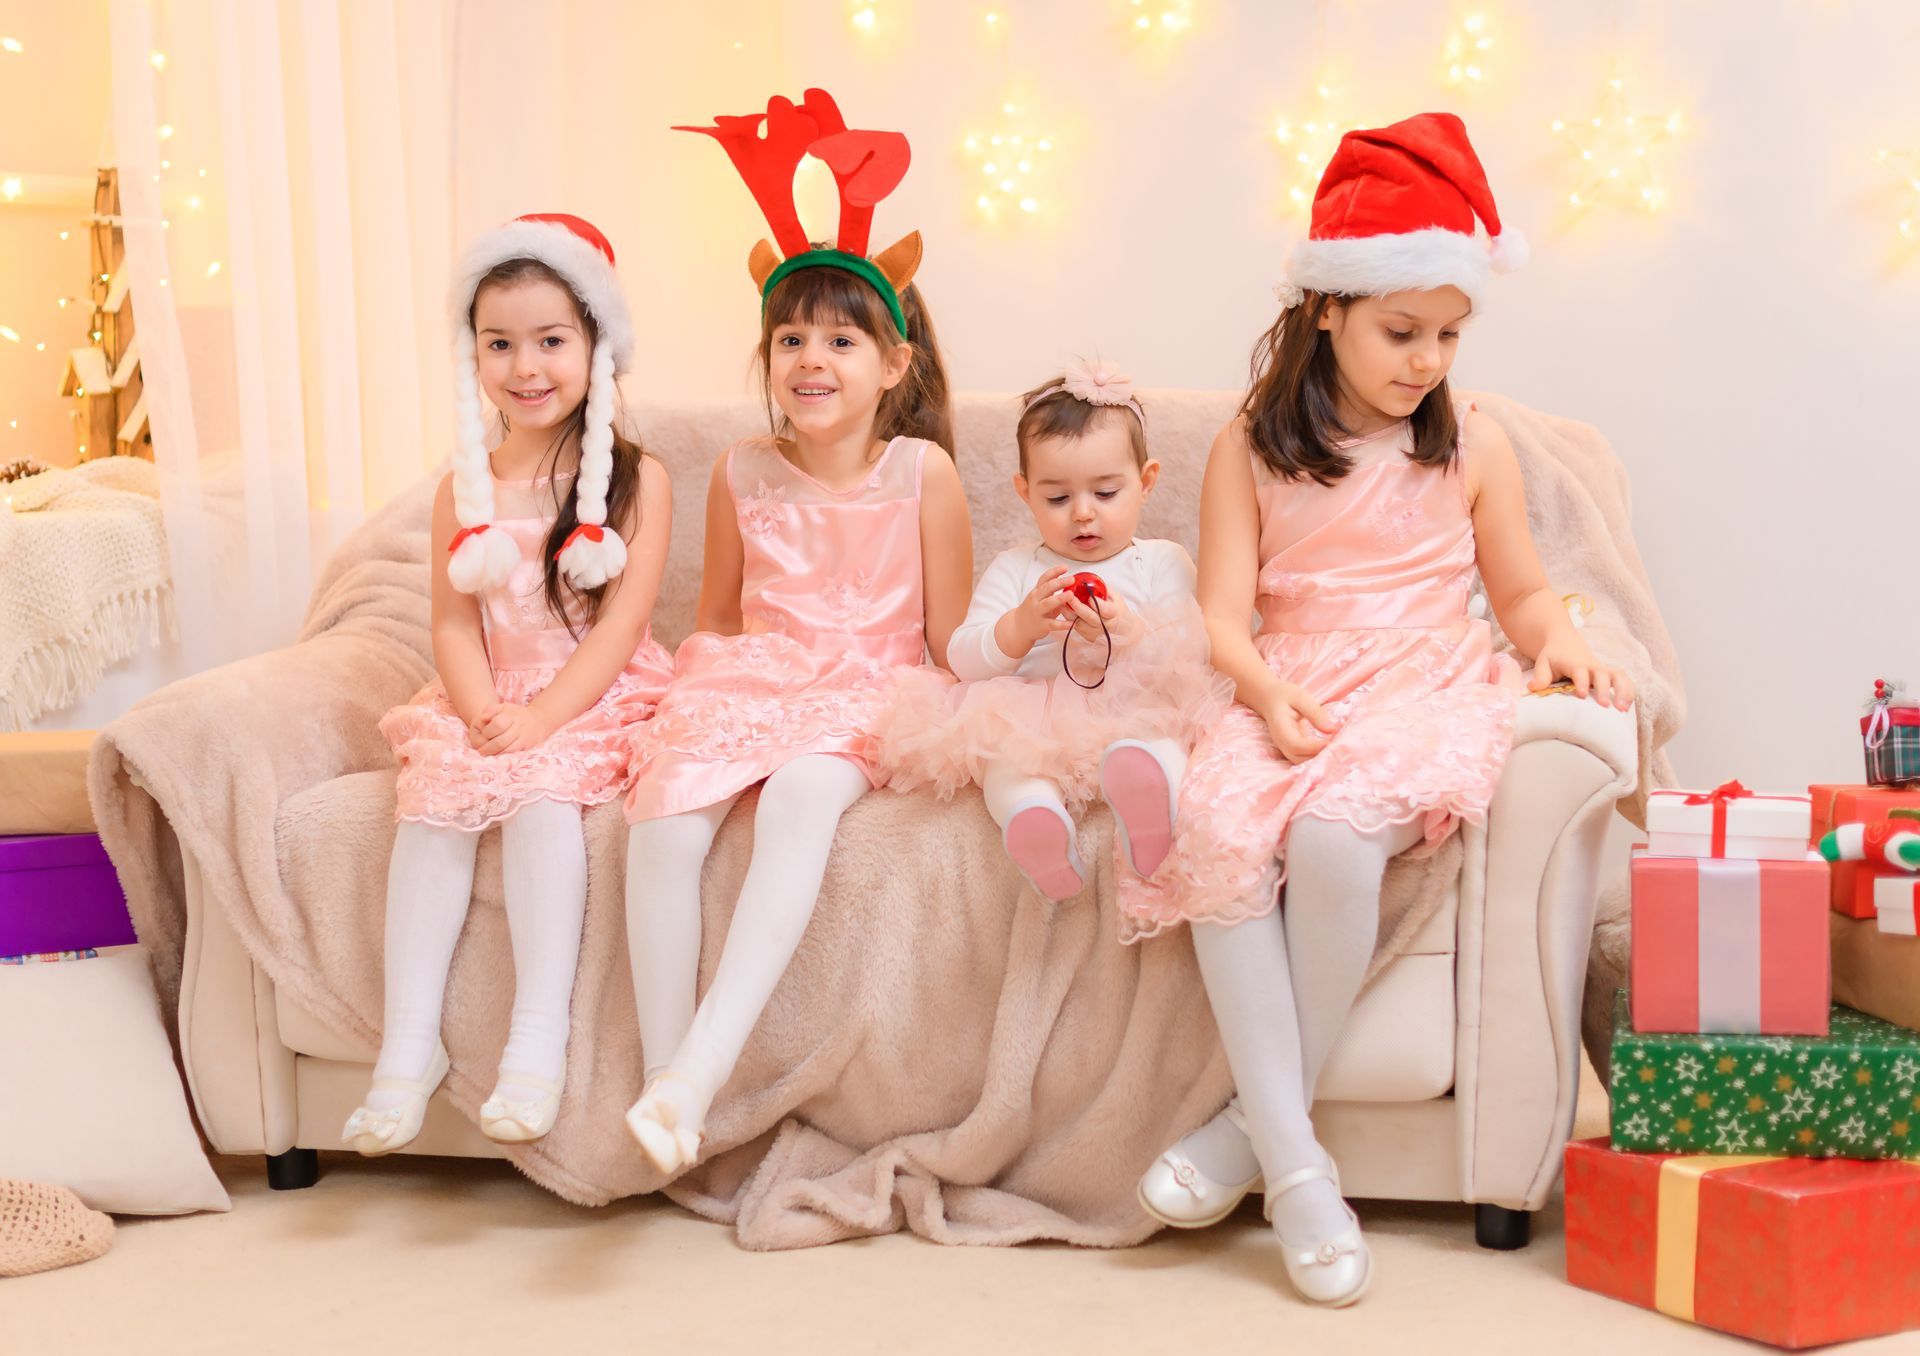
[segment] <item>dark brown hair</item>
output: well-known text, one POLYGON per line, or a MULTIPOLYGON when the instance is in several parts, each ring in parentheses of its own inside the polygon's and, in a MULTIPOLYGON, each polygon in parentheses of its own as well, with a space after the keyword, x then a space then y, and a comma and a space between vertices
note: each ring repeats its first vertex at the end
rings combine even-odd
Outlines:
MULTIPOLYGON (((1034 442, 1049 438, 1078 438, 1110 417, 1123 420, 1128 432, 1136 467, 1142 469, 1150 458, 1142 418, 1125 405, 1096 405, 1078 398, 1064 389, 1062 375, 1045 381, 1020 396, 1023 410, 1016 426, 1019 472, 1027 475, 1029 447, 1034 442)), ((1134 400, 1144 411, 1144 403, 1135 395, 1134 400)))
MULTIPOLYGON (((579 523, 576 493, 561 496, 557 481, 549 481, 557 516, 541 552, 547 605, 555 617, 567 618, 566 602, 569 597, 580 600, 588 627, 595 622, 611 582, 589 589, 578 589, 560 570, 556 556, 579 523)), ((469 314, 470 325, 481 293, 487 288, 513 286, 536 280, 553 283, 567 295, 591 350, 599 341, 599 327, 562 275, 544 263, 530 258, 515 258, 494 266, 477 284, 469 314)), ((606 529, 616 532, 640 494, 640 465, 644 452, 638 443, 619 432, 619 395, 615 391, 616 414, 607 502, 606 529)), ((560 469, 561 456, 569 449, 573 450, 577 488, 579 442, 587 416, 584 399, 557 431, 540 462, 537 475, 552 476, 560 469)), ((503 427, 509 426, 507 413, 499 412, 503 427)))
MULTIPOLYGON (((1319 327, 1328 306, 1347 307, 1355 298, 1308 291, 1301 302, 1285 310, 1256 344, 1250 363, 1250 388, 1240 408, 1250 446, 1275 474, 1288 481, 1310 480, 1323 485, 1333 484, 1351 469, 1352 461, 1334 445, 1353 433, 1339 421, 1337 366, 1330 334, 1319 327)), ((1449 386, 1444 379, 1421 400, 1408 420, 1414 445, 1409 458, 1421 465, 1450 466, 1457 454, 1458 431, 1449 386)))
MULTIPOLYGON (((766 301, 756 360, 770 427, 776 436, 788 436, 791 427, 777 408, 769 378, 773 332, 781 325, 840 323, 859 329, 887 349, 902 342, 888 306, 874 287, 856 275, 836 267, 817 266, 797 270, 779 282, 766 301)), ((930 318, 918 288, 911 284, 899 295, 913 354, 907 373, 897 385, 881 394, 875 425, 875 437, 885 443, 898 436, 926 439, 953 453, 953 432, 948 379, 930 318)))

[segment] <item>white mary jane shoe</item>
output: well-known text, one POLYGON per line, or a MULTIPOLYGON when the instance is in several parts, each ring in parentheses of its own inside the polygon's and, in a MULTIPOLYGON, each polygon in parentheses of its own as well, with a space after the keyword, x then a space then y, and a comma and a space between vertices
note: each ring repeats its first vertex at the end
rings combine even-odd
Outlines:
POLYGON ((646 1086, 640 1099, 626 1114, 625 1120, 629 1131, 651 1163, 660 1171, 672 1177, 697 1163, 705 1141, 704 1132, 678 1126, 678 1110, 672 1102, 656 1095, 660 1082, 676 1080, 691 1087, 691 1081, 675 1070, 667 1069, 646 1086))
MULTIPOLYGON (((1136 1194, 1145 1212, 1170 1227, 1193 1229, 1209 1227, 1228 1218, 1260 1180, 1259 1169, 1242 1183, 1221 1183, 1204 1174, 1180 1146, 1184 1139, 1160 1155, 1140 1180, 1136 1194)), ((1243 1135, 1247 1126, 1237 1102, 1230 1102, 1222 1113, 1243 1135)))
POLYGON ((562 1085, 545 1079, 504 1069, 500 1072, 495 1092, 479 1109, 480 1128, 489 1139, 499 1143, 526 1143, 542 1138, 551 1130, 557 1118, 562 1085), (500 1097, 498 1088, 505 1085, 533 1088, 542 1093, 537 1099, 526 1101, 510 1101, 500 1097))
POLYGON ((369 1157, 383 1156, 403 1148, 417 1137, 421 1129, 428 1102, 448 1074, 449 1059, 444 1046, 437 1044, 432 1060, 425 1075, 421 1079, 375 1078, 370 1089, 406 1092, 408 1099, 399 1106, 383 1111, 375 1111, 364 1105, 354 1111, 343 1127, 342 1141, 345 1146, 369 1157))
MULTIPOLYGON (((1279 1238, 1286 1274, 1298 1293, 1307 1301, 1325 1307, 1343 1307, 1357 1302, 1368 1289, 1371 1278, 1371 1254, 1351 1207, 1346 1207, 1351 1224, 1332 1238, 1310 1248, 1298 1248, 1279 1238)), ((1265 1214, 1270 1224, 1274 1203, 1289 1190, 1317 1179, 1337 1183, 1330 1160, 1326 1167, 1307 1167, 1288 1174, 1267 1186, 1265 1214)))

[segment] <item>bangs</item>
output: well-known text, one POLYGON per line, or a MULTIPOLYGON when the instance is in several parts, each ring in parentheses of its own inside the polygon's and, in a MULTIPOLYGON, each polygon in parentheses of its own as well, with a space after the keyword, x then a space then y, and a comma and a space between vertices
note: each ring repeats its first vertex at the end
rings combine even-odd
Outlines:
POLYGON ((880 343, 897 343, 898 337, 891 314, 878 292, 864 280, 838 267, 817 266, 798 270, 780 281, 768 298, 765 311, 764 330, 769 335, 781 325, 837 325, 860 329, 880 343))

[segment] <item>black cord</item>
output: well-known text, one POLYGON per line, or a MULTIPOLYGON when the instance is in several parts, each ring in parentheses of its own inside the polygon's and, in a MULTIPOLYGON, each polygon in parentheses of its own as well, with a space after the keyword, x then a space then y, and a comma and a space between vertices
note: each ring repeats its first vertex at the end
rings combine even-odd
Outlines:
POLYGON ((1081 682, 1071 671, 1068 655, 1070 641, 1078 627, 1072 628, 1062 637, 1062 664, 1065 675, 1084 691, 1098 689, 1104 682, 1106 671, 1110 667, 1113 653, 1113 642, 1104 617, 1096 602, 1090 603, 1100 621, 1106 645, 1105 661, 1100 678, 1092 683, 1081 682))

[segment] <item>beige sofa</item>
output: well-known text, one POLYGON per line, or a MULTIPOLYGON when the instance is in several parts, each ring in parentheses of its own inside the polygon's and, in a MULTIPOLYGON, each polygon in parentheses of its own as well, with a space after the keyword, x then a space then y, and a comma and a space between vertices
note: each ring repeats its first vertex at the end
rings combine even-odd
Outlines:
MULTIPOLYGON (((1322 1079, 1315 1118, 1353 1196, 1476 1202, 1479 1240, 1490 1247, 1519 1247, 1556 1178, 1574 1116, 1580 1045, 1579 1022, 1599 858, 1609 815, 1636 779, 1636 732, 1631 718, 1565 696, 1524 700, 1515 750, 1485 827, 1466 833, 1463 869, 1445 907, 1365 991, 1322 1079)), ((337 1148, 339 1128, 367 1086, 374 1049, 338 1033, 277 991, 199 886, 197 863, 185 852, 180 867, 189 912, 178 1016, 183 1060, 200 1121, 219 1152, 267 1155, 270 1181, 280 1189, 310 1185, 318 1172, 314 1150, 337 1148)), ((1154 448, 1166 471, 1142 531, 1192 542, 1199 481, 1210 438, 1234 406, 1229 393, 1171 393, 1149 400, 1154 448)), ((1032 526, 1005 486, 1010 450, 977 445, 980 429, 1004 427, 1003 397, 971 396, 959 400, 957 445, 975 519, 979 568, 1032 526)), ((673 464, 677 532, 656 628, 670 645, 687 630, 697 572, 705 466, 673 464)), ((411 1153, 489 1156, 496 1150, 440 1095, 411 1153)), ((721 436, 764 428, 764 416, 744 401, 721 407, 641 408, 635 415, 642 432, 665 421, 699 419, 721 436)))

